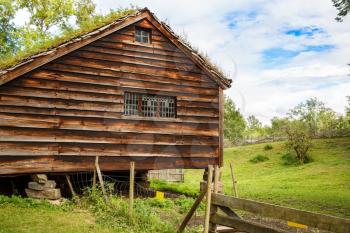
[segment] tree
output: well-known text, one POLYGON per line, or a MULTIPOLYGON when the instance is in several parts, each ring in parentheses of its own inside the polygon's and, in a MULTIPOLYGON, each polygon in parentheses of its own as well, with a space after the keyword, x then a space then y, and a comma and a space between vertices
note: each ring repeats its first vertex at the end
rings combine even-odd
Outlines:
POLYGON ((350 9, 350 0, 332 0, 333 4, 336 8, 338 11, 337 17, 335 19, 340 22, 342 22, 344 17, 349 13, 350 9))
POLYGON ((288 137, 288 139, 286 145, 289 149, 293 149, 300 164, 303 165, 308 151, 312 145, 311 138, 308 130, 307 130, 305 122, 298 120, 294 120, 296 121, 292 121, 287 125, 286 129, 286 133, 288 137))
POLYGON ((316 98, 311 98, 305 101, 305 103, 301 103, 292 109, 290 111, 288 114, 291 119, 298 120, 305 122, 307 128, 310 132, 311 136, 315 137, 318 135, 320 128, 320 116, 321 112, 328 111, 328 109, 326 108, 324 103, 320 101, 316 98))
POLYGON ((239 111, 236 107, 232 99, 231 99, 227 96, 225 96, 224 101, 225 99, 224 106, 224 134, 225 138, 226 138, 232 142, 236 142, 243 137, 243 133, 246 127, 246 123, 243 117, 239 111))
POLYGON ((285 132, 286 127, 289 123, 289 122, 288 118, 281 118, 275 117, 271 119, 271 134, 273 134, 275 136, 280 136, 278 137, 285 136, 286 134, 286 130, 285 132))
POLYGON ((346 108, 346 115, 349 119, 350 121, 350 96, 347 96, 348 106, 346 108))
POLYGON ((0 0, 0 50, 0 54, 5 54, 9 52, 14 52, 16 48, 16 39, 17 41, 16 33, 16 29, 14 24, 13 21, 16 11, 15 6, 12 0, 0 0))

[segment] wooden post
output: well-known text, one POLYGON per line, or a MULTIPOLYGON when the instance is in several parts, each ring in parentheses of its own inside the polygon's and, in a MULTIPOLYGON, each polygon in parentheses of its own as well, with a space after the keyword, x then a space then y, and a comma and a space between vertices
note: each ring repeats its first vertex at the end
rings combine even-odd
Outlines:
POLYGON ((93 177, 93 188, 96 188, 96 168, 94 168, 93 177))
POLYGON ((98 161, 99 161, 99 156, 96 156, 95 163, 95 169, 96 169, 99 180, 101 187, 104 198, 106 203, 109 204, 109 202, 106 192, 104 185, 102 174, 100 169, 98 161))
MULTIPOLYGON (((214 193, 218 193, 219 186, 220 174, 220 167, 217 165, 215 165, 214 168, 214 193)), ((209 232, 216 232, 216 228, 217 228, 216 224, 210 222, 209 225, 209 232)), ((214 215, 217 211, 217 206, 211 206, 210 216, 214 215)))
POLYGON ((195 201, 193 205, 185 217, 180 226, 177 232, 180 233, 182 233, 184 230, 188 222, 189 222, 195 211, 198 207, 203 199, 206 193, 206 189, 204 189, 199 195, 195 201))
POLYGON ((231 177, 233 185, 233 192, 236 198, 237 197, 238 197, 237 189, 236 184, 237 182, 234 175, 233 171, 233 167, 231 161, 230 163, 231 177))
POLYGON ((66 179, 67 182, 70 190, 73 197, 77 195, 76 194, 73 188, 73 186, 70 179, 69 175, 65 175, 66 179))
POLYGON ((134 193, 134 175, 135 163, 136 162, 132 161, 130 163, 130 175, 129 192, 129 217, 132 218, 133 213, 133 209, 134 193))
POLYGON ((206 191, 207 189, 206 203, 205 216, 204 229, 204 233, 208 233, 209 231, 209 222, 210 214, 211 196, 211 190, 213 174, 213 167, 214 166, 210 165, 208 167, 208 175, 207 184, 206 191))

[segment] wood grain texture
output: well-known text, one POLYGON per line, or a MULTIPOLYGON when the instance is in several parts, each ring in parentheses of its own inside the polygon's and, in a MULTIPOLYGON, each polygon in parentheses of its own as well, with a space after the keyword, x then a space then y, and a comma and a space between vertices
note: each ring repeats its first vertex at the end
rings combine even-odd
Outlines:
POLYGON ((152 44, 134 42, 134 25, 125 28, 121 31, 110 34, 46 64, 0 87, 0 164, 1 174, 80 171, 93 169, 92 157, 100 156, 101 170, 128 170, 130 160, 137 159, 145 160, 145 164, 136 163, 136 169, 183 168, 204 168, 211 164, 218 164, 220 160, 220 106, 222 102, 218 86, 199 65, 191 59, 148 20, 141 20, 136 24, 152 29, 152 44), (176 118, 149 118, 124 115, 124 92, 129 92, 176 97, 176 118), (111 165, 103 161, 111 161, 111 165))

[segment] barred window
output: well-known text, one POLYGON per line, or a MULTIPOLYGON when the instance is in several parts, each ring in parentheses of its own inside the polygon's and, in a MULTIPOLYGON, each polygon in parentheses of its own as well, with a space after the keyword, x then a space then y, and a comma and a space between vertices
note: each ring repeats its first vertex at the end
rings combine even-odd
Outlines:
POLYGON ((135 33, 135 39, 137 42, 146 43, 150 43, 150 37, 151 31, 147 29, 140 28, 136 28, 135 33))
POLYGON ((130 93, 126 92, 125 94, 124 107, 124 111, 125 115, 135 116, 150 117, 175 118, 176 116, 176 101, 175 97, 163 96, 143 94, 134 93, 130 93))

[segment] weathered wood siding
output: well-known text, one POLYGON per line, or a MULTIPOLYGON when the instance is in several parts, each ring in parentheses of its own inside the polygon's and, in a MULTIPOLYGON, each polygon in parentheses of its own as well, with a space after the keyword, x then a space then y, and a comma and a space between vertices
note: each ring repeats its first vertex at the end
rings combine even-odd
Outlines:
POLYGON ((207 76, 182 52, 145 19, 137 25, 152 29, 152 44, 142 44, 134 41, 135 24, 68 54, 10 82, 0 86, 0 174, 36 172, 56 172, 90 170, 93 165, 93 156, 108 156, 112 158, 101 158, 101 168, 107 170, 127 170, 130 159, 136 160, 136 169, 152 169, 181 167, 194 168, 201 168, 211 164, 220 162, 219 133, 219 86, 207 76), (149 118, 128 116, 124 115, 124 91, 175 96, 177 101, 177 118, 149 118))

